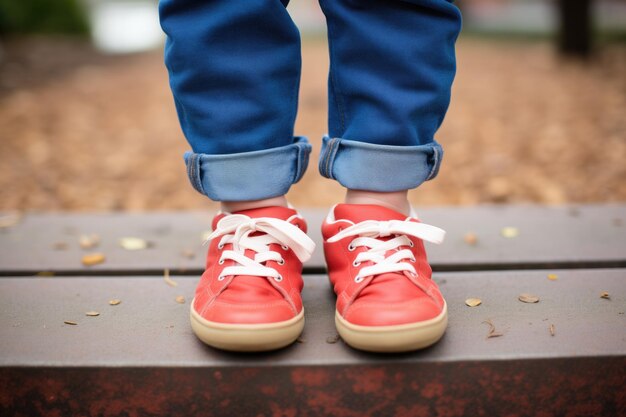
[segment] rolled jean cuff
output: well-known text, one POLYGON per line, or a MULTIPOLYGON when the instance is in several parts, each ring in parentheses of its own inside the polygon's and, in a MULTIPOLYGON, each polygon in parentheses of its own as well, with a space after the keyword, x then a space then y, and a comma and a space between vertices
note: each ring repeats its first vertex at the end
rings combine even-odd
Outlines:
POLYGON ((244 201, 264 199, 279 196, 287 193, 291 185, 300 180, 307 167, 311 146, 305 137, 294 137, 294 142, 290 145, 257 151, 228 154, 204 154, 187 151, 184 155, 188 175, 192 185, 197 191, 215 201, 244 201))
POLYGON ((435 141, 425 145, 409 146, 382 145, 325 136, 323 140, 319 163, 319 170, 322 176, 337 180, 340 184, 349 189, 385 192, 399 191, 415 188, 424 182, 433 178, 437 175, 443 154, 443 148, 435 141))

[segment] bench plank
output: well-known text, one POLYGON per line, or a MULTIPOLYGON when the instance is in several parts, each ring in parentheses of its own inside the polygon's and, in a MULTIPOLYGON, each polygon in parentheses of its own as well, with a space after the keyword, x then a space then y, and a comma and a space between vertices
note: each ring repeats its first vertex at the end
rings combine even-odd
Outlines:
MULTIPOLYGON (((198 212, 163 212, 159 213, 66 213, 26 214, 16 226, 0 229, 0 275, 29 275, 42 271, 51 271, 61 275, 144 274, 159 274, 165 268, 177 273, 198 274, 203 268, 206 247, 201 246, 203 232, 210 228, 211 214, 198 212), (89 267, 81 265, 81 258, 88 250, 80 249, 77 241, 80 234, 98 233, 102 243, 92 251, 102 251, 107 258, 104 263, 89 267), (152 242, 153 246, 147 250, 127 251, 118 245, 119 238, 128 236, 140 237, 152 242), (67 250, 57 250, 53 248, 56 242, 66 242, 67 250)), ((441 246, 429 245, 428 250, 431 263, 436 270, 450 270, 519 269, 549 267, 607 267, 626 266, 626 204, 551 207, 535 206, 492 206, 431 208, 419 210, 420 216, 425 222, 442 227, 448 232, 446 242, 441 246), (501 234, 502 227, 515 226, 519 231, 519 236, 505 239, 501 234), (472 232, 479 238, 476 245, 468 245, 463 239, 467 232, 472 232)), ((305 267, 314 272, 322 272, 324 265, 319 226, 326 212, 319 210, 302 210, 310 225, 310 235, 318 244, 318 249, 305 267)))
POLYGON ((180 285, 170 288, 160 277, 0 278, 0 366, 5 367, 166 367, 295 366, 369 364, 373 362, 429 363, 505 360, 625 356, 626 300, 626 269, 603 270, 515 271, 468 273, 438 273, 436 277, 449 303, 449 329, 441 343, 421 353, 380 357, 353 350, 342 343, 327 343, 336 333, 334 326, 334 298, 324 275, 307 275, 304 293, 307 325, 301 342, 279 352, 244 356, 218 351, 205 346, 193 336, 188 321, 188 310, 196 280, 189 277, 174 277, 180 285), (537 294, 542 300, 536 304, 524 304, 516 299, 523 292, 537 294), (486 339, 488 328, 484 320, 491 320, 503 337, 486 339), (484 303, 475 309, 465 306, 464 299, 478 296, 484 303), (100 311, 100 317, 85 317, 85 311, 100 311), (185 295, 187 304, 175 303, 176 295, 185 295), (121 298, 121 305, 109 306, 108 299, 121 298), (547 272, 558 274, 556 282, 547 279, 547 272), (601 291, 609 292, 611 300, 599 298, 601 291), (555 325, 556 336, 550 336, 549 325, 555 325), (64 319, 78 322, 76 326, 64 324, 64 319))
POLYGON ((196 279, 175 276, 179 286, 169 287, 158 277, 0 278, 0 391, 11 395, 0 395, 0 415, 122 415, 213 416, 230 415, 333 416, 506 415, 529 416, 544 415, 593 416, 621 415, 626 408, 626 385, 625 300, 626 269, 595 270, 520 271, 441 273, 435 275, 449 302, 450 326, 441 343, 420 353, 377 355, 354 351, 341 342, 327 343, 335 334, 333 319, 334 299, 324 275, 307 275, 304 295, 307 323, 301 342, 277 352, 260 354, 235 354, 213 350, 195 339, 188 323, 188 304, 177 304, 173 298, 181 293, 191 300, 196 279), (539 304, 524 304, 516 300, 520 292, 533 292, 541 297, 539 304), (504 336, 486 339, 488 318, 504 336), (482 297, 483 305, 469 309, 463 302, 468 297, 482 297), (100 317, 84 317, 87 310, 99 310, 100 317), (123 301, 117 306, 108 305, 108 299, 116 297, 123 301), (610 292, 611 300, 599 298, 600 290, 610 292), (558 274, 556 282, 546 279, 547 272, 558 274), (548 326, 553 323, 557 332, 551 337, 548 326), (64 319, 77 321, 77 326, 63 324, 64 319))

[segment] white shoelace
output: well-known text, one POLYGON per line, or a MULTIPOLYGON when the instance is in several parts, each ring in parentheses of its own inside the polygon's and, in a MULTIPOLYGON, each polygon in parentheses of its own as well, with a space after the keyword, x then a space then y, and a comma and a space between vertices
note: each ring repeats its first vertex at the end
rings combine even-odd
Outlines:
POLYGON ((315 243, 300 229, 287 221, 269 217, 255 218, 240 214, 232 214, 224 217, 219 221, 215 229, 208 237, 204 243, 220 236, 222 236, 217 248, 222 248, 227 244, 233 244, 233 250, 224 250, 219 261, 221 265, 227 260, 234 260, 236 265, 224 268, 217 280, 223 280, 226 276, 237 275, 247 275, 265 277, 270 277, 278 282, 282 281, 282 276, 273 268, 262 265, 268 261, 275 261, 279 263, 284 263, 284 259, 280 253, 270 250, 269 244, 280 244, 283 250, 293 250, 300 261, 304 262, 309 259, 315 247, 315 243), (254 260, 244 255, 246 248, 255 252, 254 260), (256 231, 264 233, 258 236, 249 236, 256 231))
POLYGON ((415 260, 412 250, 406 249, 398 250, 402 246, 415 246, 408 236, 412 236, 429 242, 438 244, 442 242, 445 235, 445 231, 434 226, 416 222, 394 220, 386 221, 367 220, 349 227, 339 232, 327 241, 331 243, 336 242, 350 236, 359 236, 352 240, 348 248, 351 252, 358 247, 364 246, 370 249, 358 254, 353 264, 356 268, 361 262, 372 261, 373 265, 362 268, 355 278, 355 282, 361 282, 366 277, 387 273, 406 271, 413 275, 417 274, 413 264, 415 260), (386 237, 392 235, 398 235, 393 238, 385 241, 377 238, 386 237), (386 251, 396 250, 392 255, 385 257, 386 251))

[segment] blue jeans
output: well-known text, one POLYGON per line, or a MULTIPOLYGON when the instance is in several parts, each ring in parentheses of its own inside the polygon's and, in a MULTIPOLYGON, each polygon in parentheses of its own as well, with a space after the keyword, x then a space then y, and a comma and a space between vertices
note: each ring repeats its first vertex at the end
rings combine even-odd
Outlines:
MULTIPOLYGON (((167 35, 165 60, 182 129, 192 149, 184 157, 191 182, 198 191, 217 201, 255 200, 282 195, 306 172, 311 146, 305 137, 294 136, 301 65, 299 33, 285 8, 289 0, 160 0, 161 26, 167 35)), ((324 138, 319 163, 319 173, 351 189, 378 191, 396 191, 414 188, 437 175, 443 152, 433 136, 442 122, 450 101, 450 91, 456 68, 454 47, 461 25, 460 12, 449 0, 319 0, 327 20, 330 55, 328 136, 324 138)))

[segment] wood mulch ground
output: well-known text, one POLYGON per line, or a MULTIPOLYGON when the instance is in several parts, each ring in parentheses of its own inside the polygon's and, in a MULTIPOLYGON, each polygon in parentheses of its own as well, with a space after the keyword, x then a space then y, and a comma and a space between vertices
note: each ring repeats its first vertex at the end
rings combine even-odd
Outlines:
MULTIPOLYGON (((72 39, 32 39, 3 41, 0 65, 0 210, 117 210, 202 209, 213 205, 189 186, 181 156, 188 147, 179 129, 160 52, 128 56, 101 56, 86 43, 72 39)), ((453 93, 453 103, 438 137, 446 152, 440 176, 410 194, 416 205, 464 205, 494 202, 530 202, 554 204, 570 202, 626 201, 626 45, 604 46, 588 64, 557 59, 550 44, 463 39, 458 43, 459 70, 453 93)), ((303 49, 304 68, 297 133, 309 136, 315 147, 307 174, 290 192, 290 199, 296 206, 327 206, 341 199, 342 188, 316 173, 320 139, 326 130, 326 74, 328 63, 326 44, 320 40, 306 40, 303 49)))

